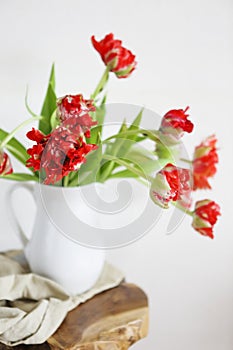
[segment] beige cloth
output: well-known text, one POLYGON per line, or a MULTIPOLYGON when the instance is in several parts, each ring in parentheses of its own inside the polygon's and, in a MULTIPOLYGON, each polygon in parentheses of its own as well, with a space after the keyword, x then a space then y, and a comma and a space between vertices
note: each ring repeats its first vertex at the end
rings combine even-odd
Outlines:
POLYGON ((122 273, 106 262, 101 276, 93 288, 82 294, 74 297, 67 294, 62 287, 53 281, 30 272, 25 263, 23 255, 11 253, 9 254, 0 254, 0 342, 12 346, 20 344, 39 344, 45 342, 56 330, 62 322, 69 311, 84 302, 101 292, 116 286, 122 281, 123 277, 122 273))

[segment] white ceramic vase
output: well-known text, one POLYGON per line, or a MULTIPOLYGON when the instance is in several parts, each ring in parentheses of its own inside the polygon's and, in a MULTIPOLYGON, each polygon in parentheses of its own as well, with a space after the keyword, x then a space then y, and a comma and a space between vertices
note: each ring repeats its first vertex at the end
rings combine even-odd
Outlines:
MULTIPOLYGON (((85 202, 82 195, 87 189, 89 193, 92 189, 96 191, 97 183, 79 187, 69 188, 41 185, 40 184, 18 183, 11 187, 7 197, 10 212, 12 215, 12 221, 15 231, 23 245, 26 258, 32 271, 36 273, 52 279, 62 285, 67 292, 73 295, 81 293, 91 288, 95 283, 101 274, 103 267, 105 258, 105 254, 104 250, 87 247, 71 240, 69 236, 69 230, 79 230, 79 227, 74 227, 78 221, 74 220, 75 213, 79 213, 82 216, 88 215, 88 208, 85 208, 85 202), (23 231, 14 212, 12 204, 12 193, 19 188, 23 188, 27 190, 32 194, 36 204, 37 210, 32 234, 29 241, 23 231)), ((98 215, 88 218, 92 226, 99 225, 98 221, 98 215)))

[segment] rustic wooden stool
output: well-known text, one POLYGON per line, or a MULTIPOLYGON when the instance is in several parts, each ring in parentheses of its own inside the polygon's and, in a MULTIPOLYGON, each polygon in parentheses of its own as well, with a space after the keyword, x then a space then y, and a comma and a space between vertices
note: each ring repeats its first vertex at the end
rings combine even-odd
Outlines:
POLYGON ((143 291, 134 284, 122 283, 117 287, 97 295, 91 299, 70 312, 62 324, 53 336, 50 337, 46 343, 39 345, 22 345, 11 347, 0 344, 0 350, 7 350, 11 349, 24 350, 58 350, 62 349, 77 350, 126 350, 134 343, 147 335, 148 329, 148 302, 147 297, 143 291))

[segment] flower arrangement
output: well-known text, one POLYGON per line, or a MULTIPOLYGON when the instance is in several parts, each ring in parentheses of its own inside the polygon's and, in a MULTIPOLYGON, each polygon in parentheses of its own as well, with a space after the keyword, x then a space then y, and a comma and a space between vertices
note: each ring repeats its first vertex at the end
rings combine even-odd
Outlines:
POLYGON ((191 133, 194 127, 193 123, 189 120, 188 107, 184 109, 173 109, 167 112, 162 118, 159 130, 147 130, 140 127, 143 111, 142 109, 130 126, 124 120, 118 133, 102 139, 106 101, 106 95, 105 90, 110 74, 114 73, 117 78, 124 79, 130 76, 136 67, 135 55, 123 46, 121 41, 114 38, 113 34, 107 34, 103 40, 97 41, 93 35, 91 39, 93 46, 100 55, 105 65, 105 71, 99 83, 89 99, 84 99, 83 94, 71 95, 57 98, 55 91, 55 73, 53 65, 51 72, 47 91, 40 115, 33 113, 29 106, 26 97, 26 107, 31 117, 9 133, 0 128, 0 174, 1 178, 19 181, 34 181, 55 186, 80 186, 95 182, 104 182, 110 178, 130 177, 145 181, 150 184, 150 196, 154 203, 164 208, 168 208, 172 203, 192 217, 192 227, 201 234, 213 238, 213 228, 220 213, 220 206, 212 200, 205 199, 197 202, 191 211, 192 201, 191 196, 193 191, 200 189, 211 189, 209 179, 215 175, 218 158, 216 145, 217 139, 213 134, 195 148, 194 155, 191 161, 182 159, 180 155, 178 160, 188 163, 188 167, 184 168, 179 167, 174 164, 173 151, 177 149, 185 133, 191 133), (26 149, 15 137, 17 130, 38 119, 38 129, 33 128, 27 133, 27 137, 33 142, 32 148, 26 149), (17 173, 13 171, 10 158, 6 150, 28 168, 31 173, 17 173), (153 153, 148 150, 140 151, 140 163, 138 163, 138 149, 133 146, 146 140, 150 140, 155 145, 153 153))

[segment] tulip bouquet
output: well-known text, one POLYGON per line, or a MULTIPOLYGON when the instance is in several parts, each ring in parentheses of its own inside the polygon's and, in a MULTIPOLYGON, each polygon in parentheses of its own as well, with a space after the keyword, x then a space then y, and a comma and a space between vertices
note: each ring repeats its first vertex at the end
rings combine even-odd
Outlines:
POLYGON ((178 160, 188 165, 183 168, 175 164, 172 151, 177 150, 184 133, 191 133, 194 127, 187 114, 188 108, 182 109, 172 109, 162 117, 159 130, 148 130, 140 127, 143 109, 136 117, 133 123, 129 125, 124 120, 118 132, 103 140, 102 135, 106 105, 106 85, 111 73, 120 79, 128 78, 136 67, 135 56, 129 50, 122 46, 122 41, 114 39, 113 34, 107 34, 103 40, 97 41, 94 36, 91 38, 93 46, 100 55, 105 65, 105 70, 96 88, 89 99, 85 99, 82 94, 68 95, 57 99, 55 91, 55 73, 53 65, 51 72, 47 91, 41 112, 38 116, 31 110, 26 99, 26 107, 31 117, 9 133, 0 129, 0 177, 17 181, 34 181, 53 186, 81 186, 94 182, 104 182, 108 179, 130 177, 148 182, 150 189, 150 198, 158 205, 166 209, 172 203, 192 217, 192 227, 201 234, 213 238, 213 228, 220 213, 220 206, 212 200, 204 199, 196 202, 192 211, 192 192, 201 189, 211 189, 209 178, 216 174, 216 164, 218 160, 216 144, 217 140, 214 135, 207 138, 196 147, 192 160, 185 160, 178 156, 178 160), (33 128, 27 132, 27 136, 33 143, 32 148, 26 149, 15 137, 17 131, 34 120, 38 120, 38 129, 33 128), (10 153, 28 168, 28 173, 18 173, 13 171, 9 156, 6 152, 10 153), (146 140, 150 140, 154 146, 152 151, 136 146, 146 140))

